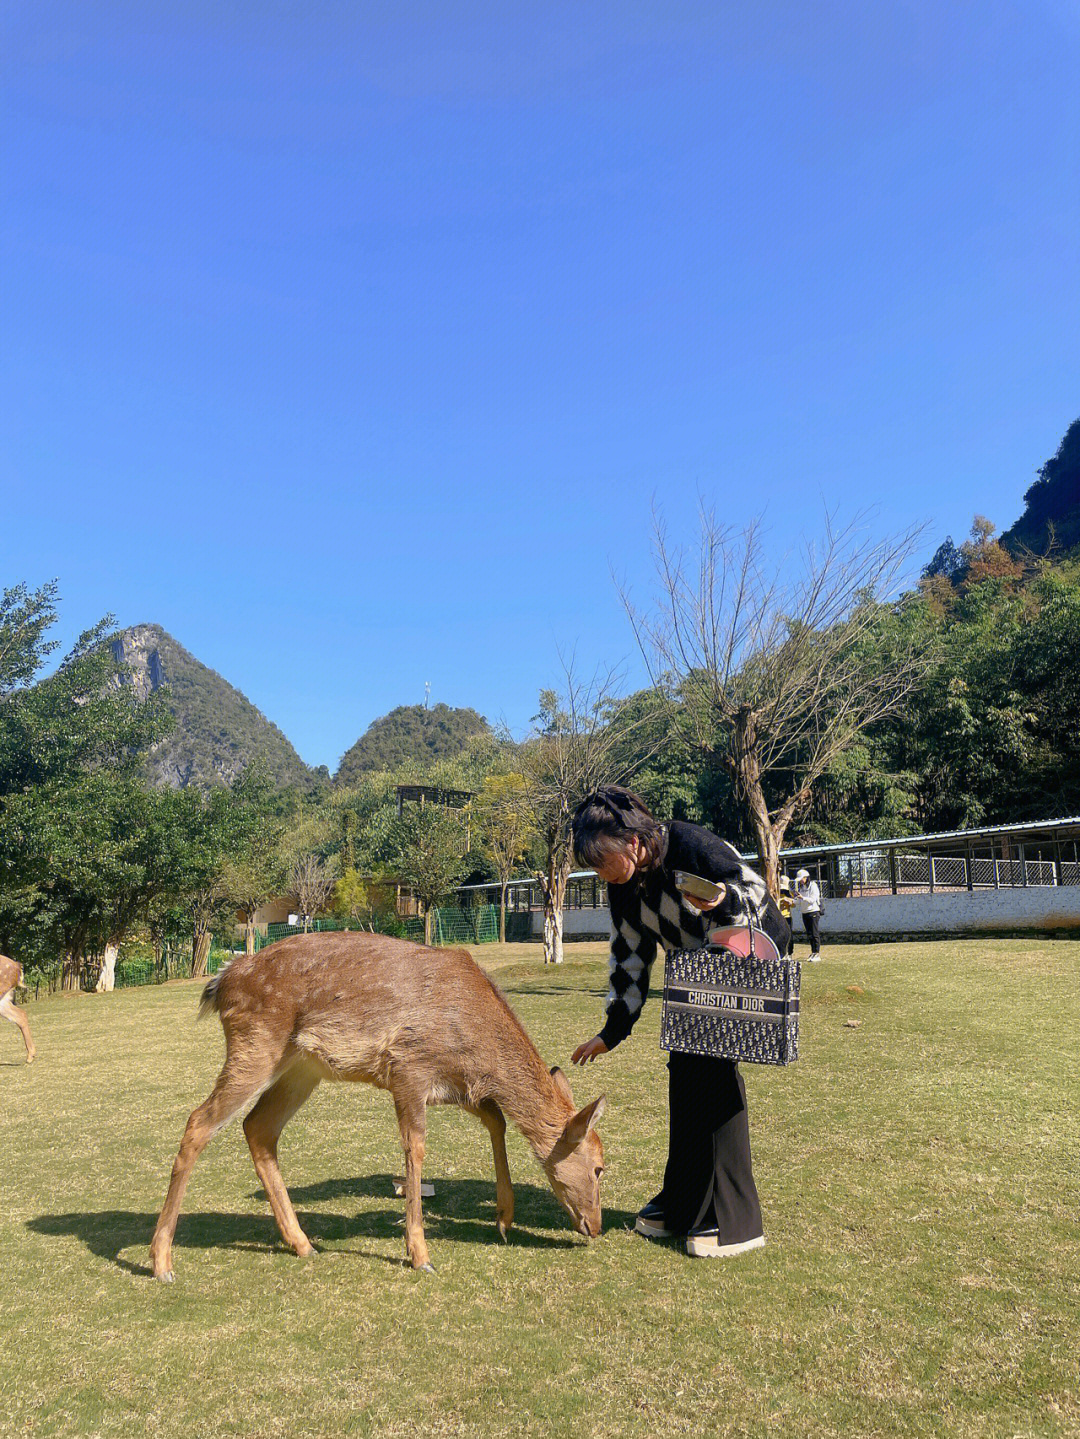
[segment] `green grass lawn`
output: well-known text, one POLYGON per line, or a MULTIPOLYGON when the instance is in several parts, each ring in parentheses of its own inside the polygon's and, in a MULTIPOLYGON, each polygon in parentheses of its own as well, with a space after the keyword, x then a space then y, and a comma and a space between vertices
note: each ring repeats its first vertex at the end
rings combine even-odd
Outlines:
MULTIPOLYGON (((424 1208, 435 1276, 404 1268, 402 1209, 390 1186, 402 1166, 390 1098, 365 1086, 322 1085, 283 1136, 280 1162, 302 1224, 322 1253, 304 1262, 282 1247, 237 1124, 217 1135, 196 1166, 176 1235, 174 1285, 149 1280, 146 1251, 187 1113, 208 1094, 224 1050, 217 1020, 195 1025, 196 983, 42 1001, 29 1007, 39 1062, 26 1069, 18 1030, 0 1025, 0 1332, 4 1351, 0 1435, 112 1436, 551 1435, 1016 1436, 1080 1435, 1080 943, 999 940, 834 948, 804 973, 801 1060, 788 1071, 744 1067, 768 1247, 729 1261, 698 1261, 630 1233, 635 1209, 658 1189, 666 1145, 666 1082, 655 994, 629 1042, 572 1080, 579 1104, 605 1090, 605 1235, 591 1244, 574 1234, 520 1134, 508 1139, 518 1205, 510 1244, 497 1240, 490 1147, 482 1126, 456 1110, 432 1110, 425 1173, 437 1186, 424 1208)), ((602 945, 580 945, 561 968, 544 970, 535 946, 479 949, 550 1064, 598 1028, 606 979, 602 945)))

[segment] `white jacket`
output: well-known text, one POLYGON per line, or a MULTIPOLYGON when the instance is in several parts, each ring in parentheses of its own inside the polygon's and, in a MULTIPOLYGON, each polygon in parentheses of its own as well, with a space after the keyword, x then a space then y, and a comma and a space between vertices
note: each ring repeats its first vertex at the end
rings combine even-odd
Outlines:
POLYGON ((801 888, 795 890, 795 897, 803 914, 821 913, 821 898, 819 885, 811 879, 801 888))

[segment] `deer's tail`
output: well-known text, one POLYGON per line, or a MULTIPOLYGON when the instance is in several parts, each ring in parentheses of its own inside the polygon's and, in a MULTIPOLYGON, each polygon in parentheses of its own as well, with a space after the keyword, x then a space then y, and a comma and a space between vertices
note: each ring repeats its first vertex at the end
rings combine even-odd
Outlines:
POLYGON ((225 964, 212 976, 204 987, 202 993, 197 1018, 200 1020, 219 1007, 219 999, 218 992, 220 983, 228 967, 230 961, 225 964))

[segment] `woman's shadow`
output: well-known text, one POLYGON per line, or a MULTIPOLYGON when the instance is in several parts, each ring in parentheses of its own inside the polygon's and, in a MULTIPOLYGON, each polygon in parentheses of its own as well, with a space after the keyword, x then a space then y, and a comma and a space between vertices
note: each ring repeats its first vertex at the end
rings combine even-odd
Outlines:
MULTIPOLYGON (((404 1247, 404 1200, 394 1196, 393 1179, 388 1173, 333 1179, 289 1190, 295 1205, 320 1204, 339 1199, 383 1199, 384 1205, 347 1214, 316 1209, 297 1215, 317 1250, 324 1243, 339 1251, 397 1266, 404 1263, 362 1242, 396 1240, 404 1247)), ((150 1275, 149 1264, 134 1263, 124 1256, 129 1249, 147 1249, 158 1217, 156 1213, 120 1210, 39 1215, 27 1221, 29 1230, 47 1236, 75 1236, 95 1255, 133 1275, 150 1275)), ((495 1225, 495 1186, 490 1180, 434 1178, 435 1196, 424 1200, 424 1230, 431 1244, 450 1242, 501 1245, 495 1225)), ((181 1213, 174 1244, 177 1249, 226 1249, 287 1252, 268 1208, 263 1214, 193 1211, 181 1213)), ((566 1251, 582 1242, 569 1228, 569 1220, 546 1188, 520 1183, 515 1184, 515 1222, 508 1239, 509 1246, 566 1251), (554 1228, 557 1233, 535 1232, 554 1228)), ((628 1212, 606 1210, 604 1230, 623 1226, 635 1216, 628 1212)), ((266 1202, 261 1187, 249 1197, 266 1202)))

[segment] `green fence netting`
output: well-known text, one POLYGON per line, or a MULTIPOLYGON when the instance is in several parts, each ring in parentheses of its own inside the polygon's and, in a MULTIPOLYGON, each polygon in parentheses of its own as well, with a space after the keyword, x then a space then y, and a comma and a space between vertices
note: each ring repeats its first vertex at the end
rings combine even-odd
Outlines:
MULTIPOLYGON (((436 945, 475 944, 498 941, 498 910, 496 906, 476 906, 467 908, 436 908, 431 911, 431 927, 432 943, 436 945)), ((420 917, 403 917, 376 914, 366 923, 332 918, 318 918, 309 922, 308 932, 339 932, 345 930, 384 933, 422 943, 424 938, 424 919, 420 917)), ((266 936, 257 933, 256 946, 261 948, 287 936, 304 932, 304 926, 275 923, 267 926, 266 936)), ((510 919, 518 917, 508 915, 508 939, 510 919)))
POLYGON ((498 941, 498 908, 490 905, 465 908, 441 908, 433 910, 432 937, 436 945, 456 944, 477 944, 498 941))

